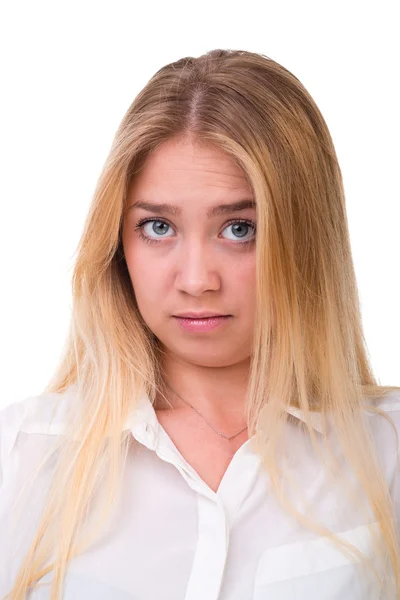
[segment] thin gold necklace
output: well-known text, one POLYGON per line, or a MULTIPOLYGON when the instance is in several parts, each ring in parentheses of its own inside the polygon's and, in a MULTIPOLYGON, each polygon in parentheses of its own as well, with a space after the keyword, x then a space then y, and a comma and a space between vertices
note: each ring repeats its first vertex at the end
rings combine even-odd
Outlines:
POLYGON ((167 382, 164 382, 167 387, 173 392, 184 402, 194 410, 196 411, 198 415, 202 418, 211 429, 219 435, 224 438, 228 440, 230 440, 236 437, 247 429, 247 424, 245 427, 235 434, 231 436, 227 436, 218 430, 213 427, 198 410, 188 402, 181 397, 167 382))

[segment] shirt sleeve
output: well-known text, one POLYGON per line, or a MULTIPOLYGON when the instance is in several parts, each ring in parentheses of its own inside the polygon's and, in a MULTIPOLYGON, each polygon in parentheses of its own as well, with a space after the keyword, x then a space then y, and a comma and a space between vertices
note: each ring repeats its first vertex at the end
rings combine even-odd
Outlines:
POLYGON ((16 402, 0 410, 0 496, 6 486, 9 475, 12 468, 12 455, 23 420, 25 411, 25 406, 23 402, 16 402))
POLYGON ((397 523, 399 538, 400 540, 400 401, 399 403, 398 410, 396 411, 394 420, 398 437, 397 458, 397 462, 394 469, 394 506, 397 523))
POLYGON ((385 454, 384 459, 388 466, 388 470, 390 481, 389 491, 393 501, 395 516, 398 534, 400 540, 400 392, 390 392, 387 397, 380 402, 380 407, 383 408, 394 424, 398 439, 398 445, 396 445, 396 437, 391 426, 385 426, 384 434, 382 440, 382 446, 385 450, 385 454))

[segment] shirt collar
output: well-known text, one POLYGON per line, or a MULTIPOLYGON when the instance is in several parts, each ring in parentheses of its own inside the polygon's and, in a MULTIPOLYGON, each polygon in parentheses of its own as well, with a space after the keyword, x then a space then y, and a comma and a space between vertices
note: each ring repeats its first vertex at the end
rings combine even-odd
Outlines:
MULTIPOLYGON (((130 430, 135 433, 140 430, 146 432, 151 431, 156 432, 159 424, 157 416, 152 403, 149 397, 145 392, 140 396, 138 404, 134 410, 128 417, 125 423, 125 430, 130 430)), ((323 433, 322 415, 318 412, 310 411, 310 422, 314 430, 321 434, 323 433)), ((304 413, 300 408, 294 407, 287 407, 286 412, 305 423, 306 421, 304 413)))
MULTIPOLYGON (((323 432, 322 414, 318 412, 314 411, 310 411, 310 417, 311 425, 313 429, 322 434, 323 432)), ((286 408, 286 412, 306 423, 304 412, 299 408, 290 406, 286 408)))

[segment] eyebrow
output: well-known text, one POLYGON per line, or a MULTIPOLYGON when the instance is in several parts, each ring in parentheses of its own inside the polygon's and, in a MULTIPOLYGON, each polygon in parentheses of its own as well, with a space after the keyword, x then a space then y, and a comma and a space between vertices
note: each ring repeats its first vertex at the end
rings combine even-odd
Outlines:
MULTIPOLYGON (((233 203, 218 205, 211 208, 207 213, 207 217, 210 218, 217 216, 224 215, 234 212, 249 209, 256 208, 256 202, 252 199, 245 199, 233 203)), ((180 216, 182 213, 182 209, 176 206, 164 203, 154 203, 142 201, 138 201, 128 207, 128 212, 135 208, 140 208, 150 212, 156 212, 162 215, 180 216)))

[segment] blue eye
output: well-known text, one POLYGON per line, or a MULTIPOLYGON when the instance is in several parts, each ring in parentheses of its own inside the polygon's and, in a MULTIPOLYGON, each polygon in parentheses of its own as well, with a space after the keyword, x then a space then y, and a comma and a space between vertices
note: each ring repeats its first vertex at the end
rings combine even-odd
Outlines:
MULTIPOLYGON (((165 235, 166 230, 171 227, 167 221, 153 217, 154 218, 143 218, 139 220, 134 229, 138 231, 140 238, 151 244, 160 242, 162 238, 172 237, 165 235), (148 233, 143 233, 144 226, 152 221, 151 232, 156 234, 157 239, 148 235, 148 233)), ((239 240, 239 245, 244 245, 253 243, 255 241, 256 225, 253 221, 242 219, 235 219, 237 220, 232 220, 225 226, 224 230, 230 227, 235 226, 232 230, 239 234, 234 236, 234 240, 239 240), (241 241, 240 240, 245 237, 249 229, 253 230, 252 238, 241 241)))
POLYGON ((239 239, 246 236, 247 231, 248 232, 249 228, 252 228, 255 232, 255 226, 252 222, 245 220, 241 220, 239 221, 235 221, 230 223, 226 228, 232 227, 232 230, 239 236, 235 239, 239 239))

